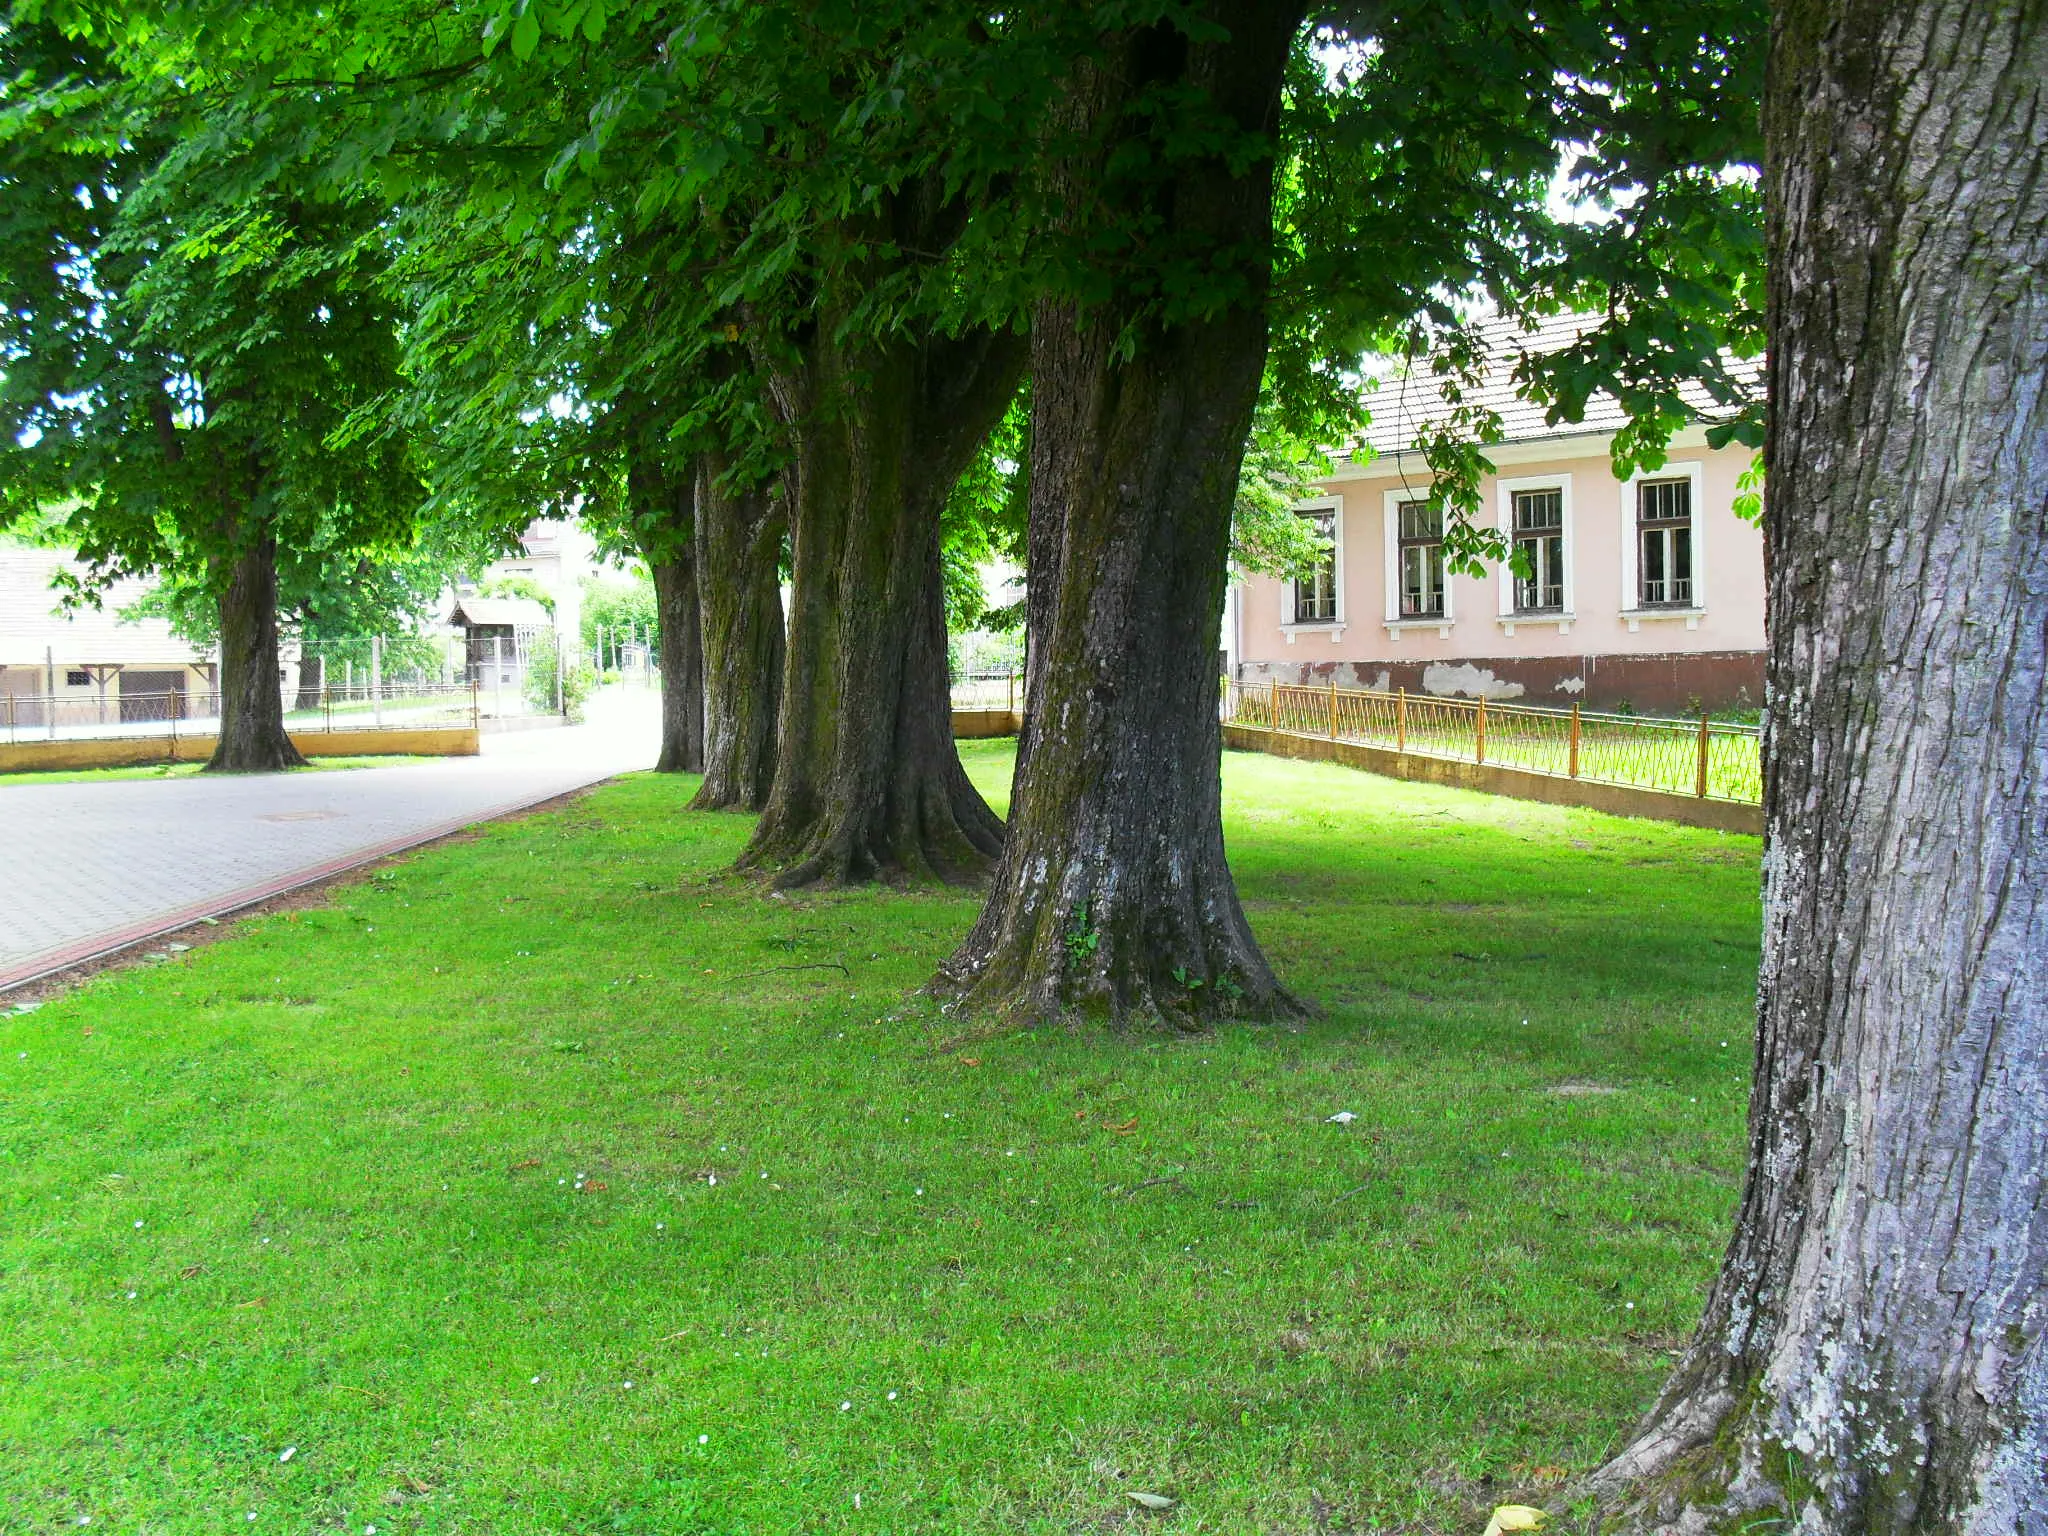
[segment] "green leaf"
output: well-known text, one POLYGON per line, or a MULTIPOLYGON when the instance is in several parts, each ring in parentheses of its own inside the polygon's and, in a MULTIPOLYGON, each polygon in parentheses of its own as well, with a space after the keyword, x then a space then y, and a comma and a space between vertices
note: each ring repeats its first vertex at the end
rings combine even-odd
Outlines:
POLYGON ((534 9, 530 6, 514 20, 510 41, 513 54, 516 59, 523 62, 531 59, 536 51, 540 36, 540 25, 534 9))

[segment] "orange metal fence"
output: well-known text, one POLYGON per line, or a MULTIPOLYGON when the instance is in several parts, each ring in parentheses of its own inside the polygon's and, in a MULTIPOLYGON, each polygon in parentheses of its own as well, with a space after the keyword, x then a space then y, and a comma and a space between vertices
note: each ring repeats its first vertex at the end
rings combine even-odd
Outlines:
POLYGON ((1417 754, 1748 804, 1761 802, 1760 732, 1757 727, 1716 722, 1703 715, 1696 721, 1545 709, 1490 701, 1266 682, 1224 682, 1224 722, 1357 743, 1417 754))

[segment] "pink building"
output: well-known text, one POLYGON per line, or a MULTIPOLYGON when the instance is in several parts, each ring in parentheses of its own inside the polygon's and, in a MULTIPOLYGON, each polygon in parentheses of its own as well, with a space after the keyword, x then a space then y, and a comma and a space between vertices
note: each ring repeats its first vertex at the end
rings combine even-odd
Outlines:
MULTIPOLYGON (((1330 561, 1314 578, 1297 581, 1250 575, 1233 592, 1225 642, 1237 677, 1411 691, 1661 713, 1762 705, 1764 579, 1761 531, 1732 509, 1751 450, 1707 447, 1704 424, 1677 433, 1663 467, 1624 479, 1614 476, 1608 449, 1623 414, 1612 400, 1593 400, 1582 425, 1547 427, 1538 408, 1513 398, 1502 369, 1486 400, 1504 419, 1508 441, 1485 450, 1498 472, 1483 483, 1483 514, 1531 558, 1529 578, 1502 567, 1479 578, 1445 574, 1441 555, 1441 515, 1427 508, 1430 473, 1412 444, 1424 410, 1394 383, 1381 387, 1364 441, 1378 453, 1340 460, 1318 495, 1295 509, 1329 531, 1330 561)), ((1576 321, 1567 316, 1522 343, 1536 349, 1566 339, 1576 321)))

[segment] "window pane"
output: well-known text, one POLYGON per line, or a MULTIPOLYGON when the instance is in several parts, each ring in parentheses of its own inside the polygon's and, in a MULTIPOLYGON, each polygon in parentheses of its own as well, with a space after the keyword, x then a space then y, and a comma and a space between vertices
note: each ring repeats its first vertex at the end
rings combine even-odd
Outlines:
POLYGON ((1520 611, 1562 610, 1563 604, 1564 540, 1560 532, 1545 536, 1516 538, 1515 552, 1527 566, 1527 574, 1516 573, 1515 581, 1515 607, 1520 611))
POLYGON ((1639 518, 1643 523, 1681 521, 1690 519, 1690 479, 1672 480, 1643 482, 1639 486, 1639 518))
POLYGON ((1442 536, 1442 509, 1423 501, 1408 501, 1400 504, 1399 519, 1399 535, 1403 540, 1436 539, 1442 536))
POLYGON ((1516 531, 1537 531, 1560 528, 1562 521, 1562 495, 1560 490, 1514 492, 1514 518, 1516 531))
POLYGON ((1441 548, 1435 545, 1415 544, 1402 549, 1402 582, 1401 611, 1404 617, 1436 617, 1443 613, 1443 570, 1441 548))
POLYGON ((1641 600, 1645 605, 1667 602, 1666 531, 1659 529, 1644 529, 1641 536, 1641 600))

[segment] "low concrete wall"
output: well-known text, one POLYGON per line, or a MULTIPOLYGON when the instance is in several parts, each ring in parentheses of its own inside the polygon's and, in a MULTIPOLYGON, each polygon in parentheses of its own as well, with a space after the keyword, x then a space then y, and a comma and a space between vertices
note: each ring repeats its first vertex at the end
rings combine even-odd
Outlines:
POLYGON ((292 734, 293 741, 307 757, 405 755, 440 756, 470 756, 479 754, 479 729, 468 726, 451 727, 412 727, 292 734))
POLYGON ((1244 725, 1226 724, 1223 731, 1226 747, 1312 761, 1328 761, 1397 779, 1433 783, 1536 801, 1582 807, 1617 815, 1645 817, 1727 832, 1762 835, 1763 821, 1761 806, 1691 797, 1657 790, 1560 777, 1502 765, 1472 763, 1244 725))
POLYGON ((1021 728, 1021 714, 1012 710, 953 710, 952 715, 952 731, 955 739, 983 739, 1018 735, 1021 728))
MULTIPOLYGON (((204 760, 211 756, 217 739, 211 735, 187 736, 42 741, 0 745, 0 773, 94 769, 204 760)), ((410 755, 445 756, 476 755, 479 749, 477 730, 466 727, 400 728, 291 734, 294 743, 306 757, 410 755)))

